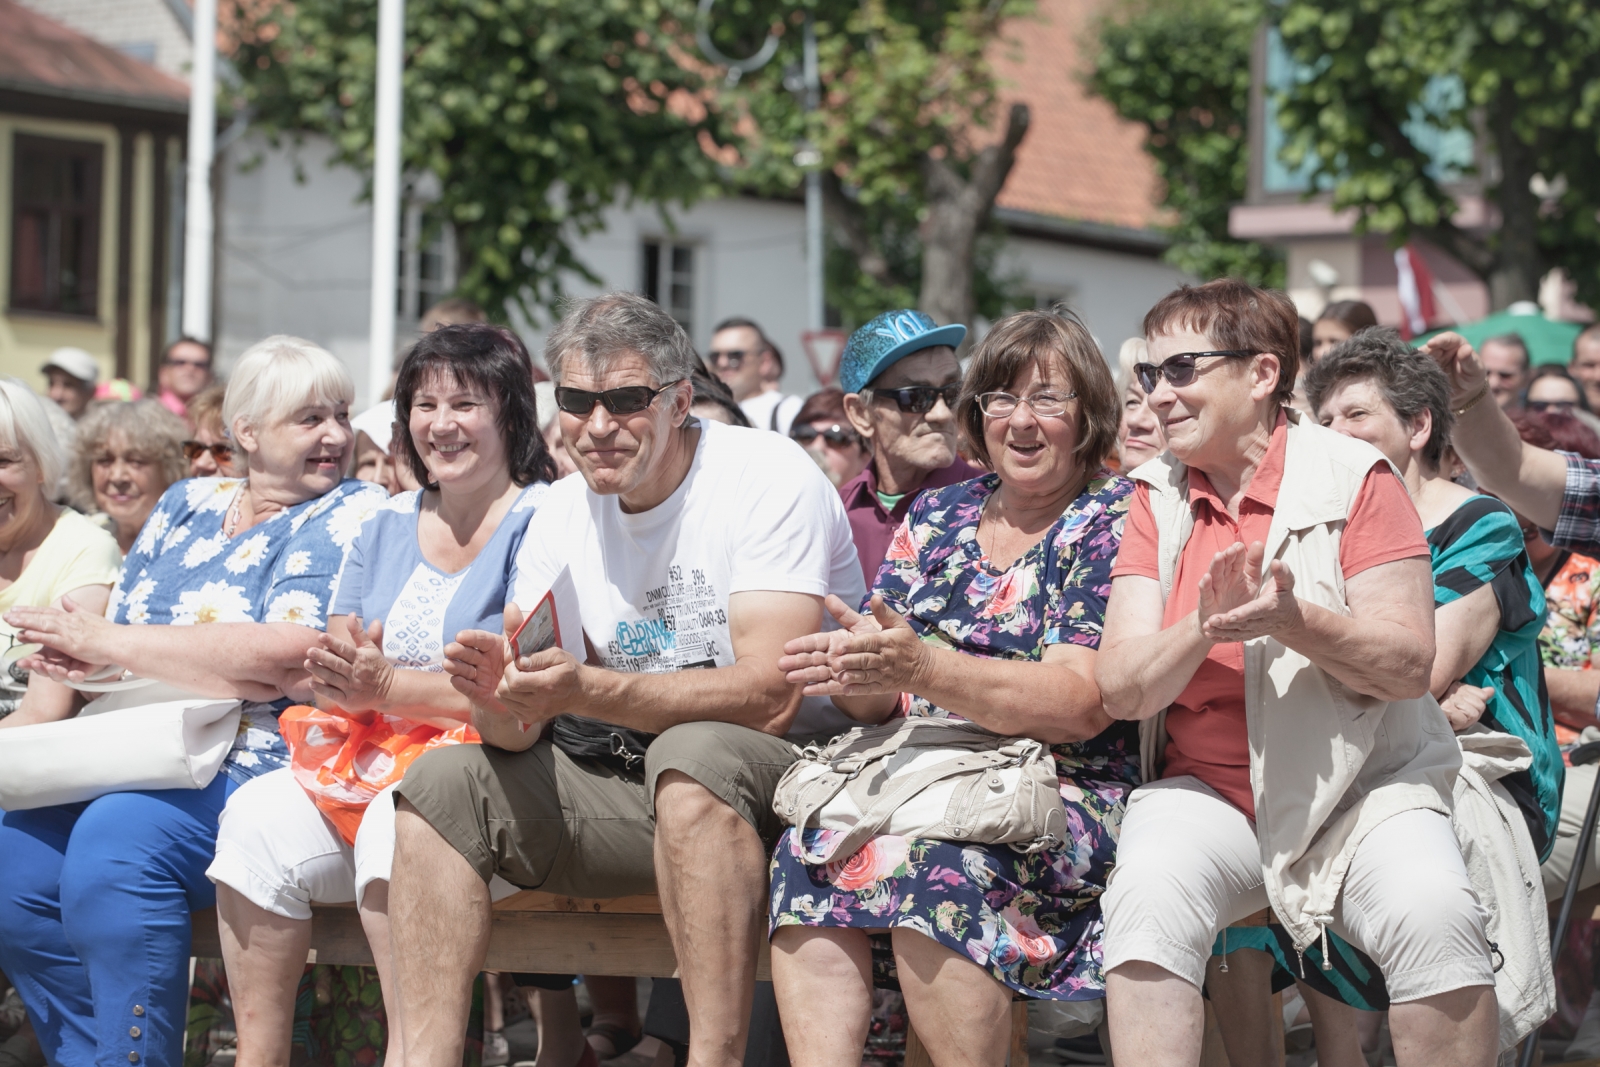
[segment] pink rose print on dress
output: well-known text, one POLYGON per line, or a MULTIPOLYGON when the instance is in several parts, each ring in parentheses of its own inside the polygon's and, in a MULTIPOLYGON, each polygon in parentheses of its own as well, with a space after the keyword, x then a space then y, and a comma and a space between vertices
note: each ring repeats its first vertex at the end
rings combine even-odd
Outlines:
POLYGON ((826 866, 826 878, 838 889, 855 892, 871 889, 884 879, 894 876, 904 868, 909 855, 909 844, 905 837, 883 835, 870 840, 844 861, 830 861, 826 866))

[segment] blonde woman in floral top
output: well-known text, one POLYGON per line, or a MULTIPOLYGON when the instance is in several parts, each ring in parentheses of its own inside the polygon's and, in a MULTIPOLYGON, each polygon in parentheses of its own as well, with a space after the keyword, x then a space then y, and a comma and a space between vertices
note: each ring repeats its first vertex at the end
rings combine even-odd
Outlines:
MULTIPOLYGON (((964 718, 1005 736, 1032 736, 1052 745, 1071 837, 1062 849, 1026 855, 1008 847, 879 835, 855 852, 816 866, 802 861, 793 830, 785 831, 773 855, 770 921, 774 982, 786 1028, 796 1067, 855 1067, 866 1035, 873 985, 899 981, 913 1025, 940 1062, 1001 1063, 1013 995, 1080 1001, 1103 999, 1100 899, 1114 855, 1125 799, 1138 780, 1137 734, 1132 724, 1111 722, 1102 709, 1092 666, 1132 486, 1101 466, 1115 446, 1119 410, 1109 371, 1084 327, 1071 317, 1031 310, 999 322, 974 354, 957 410, 962 430, 993 473, 924 494, 898 531, 862 616, 830 597, 829 608, 847 629, 792 641, 780 666, 811 695, 829 694, 843 711, 864 722, 902 715, 964 718)), ((833 831, 805 830, 805 845, 825 853, 833 831)))
POLYGON ((4 814, 0 831, 0 967, 18 988, 48 1061, 70 1067, 92 1063, 173 1064, 181 1061, 188 983, 191 911, 212 907, 215 889, 203 874, 213 857, 219 815, 228 796, 248 778, 284 764, 286 752, 276 730, 276 714, 294 698, 311 695, 303 663, 322 630, 346 552, 363 524, 386 499, 376 486, 342 478, 354 443, 347 412, 354 388, 346 371, 328 352, 297 339, 278 337, 260 343, 239 359, 224 407, 225 422, 247 460, 247 479, 186 479, 165 492, 133 544, 105 616, 46 608, 15 608, 5 617, 25 641, 46 646, 22 665, 57 680, 75 681, 112 665, 188 692, 244 701, 239 734, 221 772, 204 790, 118 791, 88 802, 4 814))

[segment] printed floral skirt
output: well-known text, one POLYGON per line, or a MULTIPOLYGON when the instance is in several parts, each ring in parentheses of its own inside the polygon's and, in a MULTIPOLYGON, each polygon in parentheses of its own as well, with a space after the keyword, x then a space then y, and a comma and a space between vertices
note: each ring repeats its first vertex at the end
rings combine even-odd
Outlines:
MULTIPOLYGON (((811 866, 798 858, 792 828, 781 837, 771 861, 772 891, 769 934, 789 925, 883 930, 898 927, 913 929, 970 958, 1011 989, 1033 997, 1058 1000, 1090 1000, 1104 997, 1101 944, 1103 925, 1099 902, 1114 855, 1126 798, 1137 781, 1137 756, 1093 759, 1090 778, 1084 761, 1057 756, 1071 840, 1061 849, 1027 856, 1004 845, 972 845, 887 835, 877 836, 846 859, 811 866)), ((804 839, 814 852, 838 831, 809 829, 804 839)))

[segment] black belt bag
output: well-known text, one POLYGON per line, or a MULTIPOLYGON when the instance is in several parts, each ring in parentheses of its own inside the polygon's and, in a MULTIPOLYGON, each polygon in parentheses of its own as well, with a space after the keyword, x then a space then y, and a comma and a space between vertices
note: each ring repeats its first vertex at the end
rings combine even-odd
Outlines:
POLYGON ((563 714, 552 721, 550 738, 553 745, 572 757, 594 760, 623 772, 642 774, 646 749, 657 736, 589 718, 563 714))

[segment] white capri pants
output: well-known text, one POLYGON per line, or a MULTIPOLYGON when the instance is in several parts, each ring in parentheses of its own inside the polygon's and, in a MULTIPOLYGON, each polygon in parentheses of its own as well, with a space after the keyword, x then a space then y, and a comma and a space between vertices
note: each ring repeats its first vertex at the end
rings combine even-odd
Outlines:
MULTIPOLYGON (((1184 776, 1140 786, 1130 795, 1118 845, 1117 861, 1104 898, 1104 971, 1135 961, 1151 962, 1200 988, 1216 936, 1224 928, 1269 906, 1254 823, 1196 777, 1184 776)), ((1388 818, 1367 834, 1353 855, 1329 929, 1372 958, 1382 973, 1392 1001, 1400 1004, 1465 987, 1495 984, 1485 929, 1487 917, 1470 883, 1449 818, 1431 810, 1411 810, 1388 818)))
MULTIPOLYGON (((359 903, 371 882, 390 880, 395 846, 395 812, 392 786, 379 793, 365 811, 353 846, 347 845, 294 778, 292 771, 286 768, 260 775, 239 788, 229 799, 221 815, 215 859, 206 872, 211 881, 228 886, 262 909, 289 919, 310 920, 312 904, 359 903)), ((497 877, 490 884, 491 898, 497 901, 518 891, 517 887, 497 877)))

